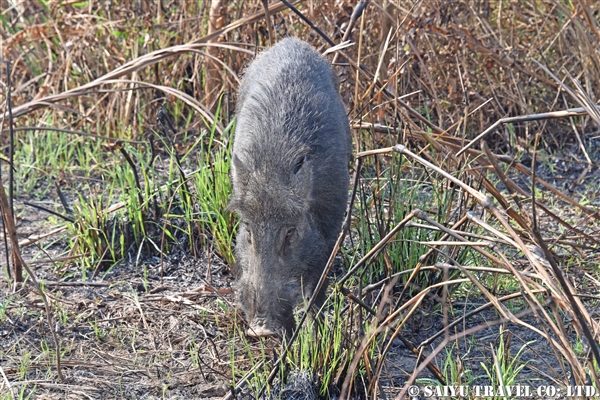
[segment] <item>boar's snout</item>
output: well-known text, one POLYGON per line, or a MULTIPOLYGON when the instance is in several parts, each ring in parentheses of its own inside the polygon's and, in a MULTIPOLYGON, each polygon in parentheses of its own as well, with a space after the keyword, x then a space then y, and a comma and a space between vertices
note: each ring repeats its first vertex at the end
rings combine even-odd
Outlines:
POLYGON ((289 337, 292 333, 295 325, 295 321, 293 313, 293 306, 297 304, 301 301, 301 294, 299 286, 293 283, 283 284, 278 284, 272 281, 266 281, 256 282, 256 276, 252 276, 244 275, 238 285, 237 300, 247 317, 249 322, 249 327, 247 334, 254 337, 267 336, 289 337))
POLYGON ((278 336, 278 332, 272 329, 272 322, 267 318, 259 318, 257 317, 252 320, 248 329, 246 333, 248 336, 259 337, 278 336))

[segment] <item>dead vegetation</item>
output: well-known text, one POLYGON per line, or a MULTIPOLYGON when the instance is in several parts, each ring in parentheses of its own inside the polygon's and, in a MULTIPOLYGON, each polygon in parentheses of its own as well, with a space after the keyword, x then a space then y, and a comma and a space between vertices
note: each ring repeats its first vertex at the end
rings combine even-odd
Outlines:
MULTIPOLYGON (((320 396, 346 398, 402 398, 418 377, 450 385, 543 385, 599 385, 598 311, 600 218, 599 125, 596 95, 600 84, 600 4, 583 1, 458 2, 425 0, 373 2, 269 2, 267 24, 263 1, 154 3, 60 2, 15 1, 2 8, 2 103, 3 184, 10 198, 2 204, 4 221, 16 214, 17 224, 5 223, 6 271, 0 294, 0 398, 182 398, 285 396, 284 374, 293 377, 319 376, 320 396), (331 331, 318 331, 313 360, 302 365, 293 353, 307 351, 301 335, 290 346, 247 339, 229 295, 229 259, 210 224, 196 221, 187 244, 165 249, 165 240, 146 252, 134 239, 124 258, 106 271, 104 253, 87 274, 76 261, 92 255, 81 246, 72 247, 57 227, 66 222, 32 217, 22 202, 36 200, 65 215, 80 191, 88 196, 140 186, 142 226, 164 226, 181 198, 202 205, 202 192, 191 183, 194 169, 185 163, 193 143, 208 144, 200 159, 228 141, 239 75, 257 50, 286 35, 298 36, 325 52, 330 42, 341 46, 328 56, 335 64, 354 135, 356 162, 351 226, 340 241, 342 266, 329 262, 335 280, 331 303, 340 302, 344 308, 327 310, 331 331), (24 174, 22 165, 35 162, 21 155, 33 126, 41 136, 58 138, 42 151, 60 153, 59 132, 70 139, 66 148, 82 148, 88 142, 99 143, 88 166, 79 161, 49 162, 24 174), (122 165, 170 176, 169 154, 181 179, 170 179, 162 203, 170 205, 164 213, 150 213, 155 198, 143 192, 149 184, 114 184, 103 171, 122 165), (20 263, 15 242, 35 234, 23 250, 23 260, 42 285, 13 285, 20 263), (157 126, 156 116, 163 110, 173 121, 172 139, 157 126), (527 379, 514 375, 514 361, 530 370, 527 379), (510 345, 511 338, 524 338, 533 333, 536 341, 510 345), (341 332, 339 341, 325 342, 334 332, 341 332), (37 183, 28 191, 26 182, 35 177, 37 183)), ((106 216, 117 211, 105 203, 98 211, 106 216)))

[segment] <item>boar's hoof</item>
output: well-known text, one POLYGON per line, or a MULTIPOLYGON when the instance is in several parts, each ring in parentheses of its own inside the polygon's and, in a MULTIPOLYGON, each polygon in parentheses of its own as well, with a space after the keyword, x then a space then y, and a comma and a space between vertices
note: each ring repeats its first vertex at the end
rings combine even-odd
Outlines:
POLYGON ((248 336, 258 337, 273 336, 278 336, 277 332, 272 329, 268 327, 264 320, 254 319, 250 324, 250 328, 246 331, 248 336))

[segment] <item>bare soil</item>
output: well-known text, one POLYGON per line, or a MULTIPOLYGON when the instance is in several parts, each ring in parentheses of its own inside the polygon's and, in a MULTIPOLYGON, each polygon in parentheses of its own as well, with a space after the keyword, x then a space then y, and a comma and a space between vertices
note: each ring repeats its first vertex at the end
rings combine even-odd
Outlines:
MULTIPOLYGON (((5 320, 0 325, 0 347, 3 374, 11 383, 14 394, 26 384, 27 392, 35 388, 32 398, 49 399, 109 398, 191 398, 216 399, 226 396, 240 376, 231 377, 231 362, 237 371, 249 370, 252 365, 243 346, 260 347, 256 339, 248 338, 245 345, 240 339, 244 330, 243 316, 237 314, 232 300, 231 285, 234 278, 228 266, 210 248, 195 257, 182 245, 165 258, 154 256, 137 259, 134 251, 127 260, 108 271, 87 271, 87 283, 74 263, 52 264, 48 260, 65 249, 67 236, 43 239, 45 251, 40 252, 40 242, 23 248, 23 254, 39 280, 45 282, 46 291, 52 302, 61 351, 61 364, 65 382, 57 381, 53 354, 55 348, 44 314, 43 304, 30 283, 13 293, 7 281, 3 281, 0 299, 4 304, 9 297, 5 320)), ((506 348, 513 358, 523 346, 519 360, 527 364, 516 379, 519 383, 533 387, 559 383, 558 378, 569 374, 544 338, 523 326, 506 323, 502 327, 511 339, 506 348)), ((488 365, 499 342, 499 324, 449 343, 454 358, 460 357, 464 369, 475 378, 474 383, 490 382, 480 363, 488 365)), ((599 206, 600 198, 593 193, 599 185, 600 175, 597 165, 578 186, 571 183, 585 165, 582 160, 567 156, 554 158, 552 169, 543 163, 537 170, 543 178, 578 196, 588 196, 599 206)), ((417 366, 416 357, 397 339, 389 352, 380 382, 383 396, 396 394, 417 366)), ((440 314, 433 312, 436 298, 431 297, 401 333, 416 345, 443 329, 445 321, 440 314)), ((52 230, 44 213, 20 203, 25 199, 17 199, 20 234, 23 238, 52 230)), ((499 318, 498 312, 486 309, 448 332, 453 334, 499 318)), ((453 301, 451 321, 485 303, 483 298, 460 298, 453 301)), ((574 284, 585 283, 583 268, 571 267, 567 273, 574 284)), ((274 338, 267 346, 273 353, 264 355, 266 361, 273 360, 281 347, 274 338)), ((584 303, 597 318, 597 299, 583 299, 584 303)), ((257 393, 247 386, 237 398, 251 398, 257 393)), ((539 329, 537 318, 532 314, 523 319, 539 329)), ((568 216, 572 211, 563 205, 555 212, 568 216)), ((585 256, 597 261, 600 257, 597 250, 585 256)), ((442 340, 442 336, 427 347, 432 351, 442 340)), ((419 376, 423 378, 434 378, 426 369, 419 376)), ((574 330, 568 329, 567 336, 576 341, 574 330)), ((443 360, 438 357, 434 362, 441 370, 443 360)), ((597 288, 591 286, 588 291, 592 295, 597 294, 597 288)))

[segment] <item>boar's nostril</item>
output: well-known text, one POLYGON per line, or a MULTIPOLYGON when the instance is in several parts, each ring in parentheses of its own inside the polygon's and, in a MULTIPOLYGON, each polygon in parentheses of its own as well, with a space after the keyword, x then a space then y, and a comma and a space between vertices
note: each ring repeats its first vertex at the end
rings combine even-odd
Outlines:
POLYGON ((250 326, 246 333, 249 336, 257 337, 272 336, 278 336, 278 334, 273 330, 266 325, 266 321, 259 319, 254 319, 250 324, 250 326))

